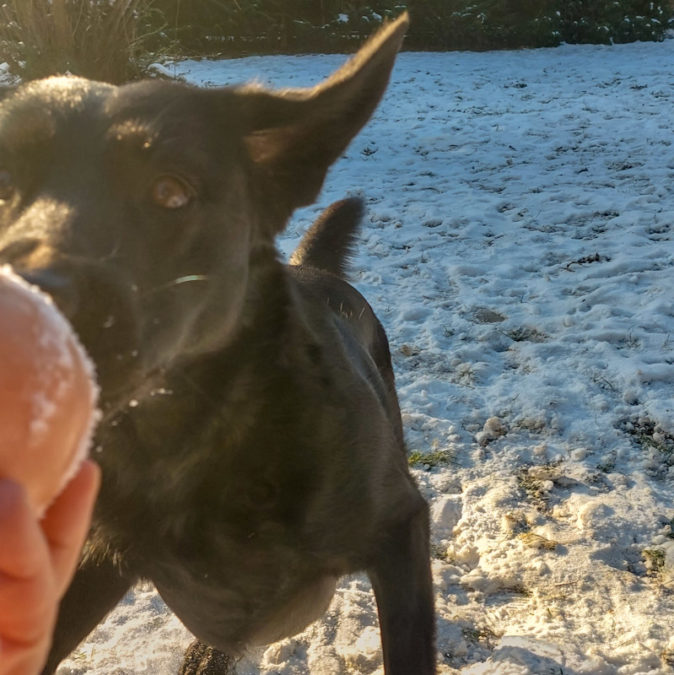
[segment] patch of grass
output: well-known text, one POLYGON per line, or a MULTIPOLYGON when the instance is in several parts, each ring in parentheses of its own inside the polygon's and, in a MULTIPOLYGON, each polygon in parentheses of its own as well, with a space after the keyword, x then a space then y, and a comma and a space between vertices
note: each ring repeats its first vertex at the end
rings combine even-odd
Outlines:
POLYGON ((88 654, 82 650, 78 650, 72 653, 69 658, 77 663, 85 663, 91 655, 92 658, 96 653, 95 648, 88 654))
POLYGON ((666 537, 670 539, 674 539, 674 518, 671 518, 668 524, 669 531, 666 533, 666 537))
POLYGON ((576 260, 569 262, 564 268, 572 272, 572 265, 585 265, 595 263, 608 262, 612 261, 610 257, 601 255, 597 253, 592 254, 581 257, 576 260))
POLYGON ((416 450, 409 452, 408 459, 409 467, 422 468, 430 469, 447 466, 453 462, 453 457, 452 453, 446 450, 434 450, 430 452, 423 452, 416 450))
POLYGON ((431 558, 434 559, 444 561, 448 561, 448 550, 446 545, 441 545, 436 543, 432 543, 430 549, 431 547, 431 558))
POLYGON ((542 434, 548 427, 546 420, 542 418, 525 417, 515 419, 511 426, 514 428, 534 434, 542 434))
POLYGON ((502 519, 502 526, 506 534, 510 537, 523 534, 524 533, 529 532, 530 526, 523 513, 505 513, 502 519))
POLYGON ((416 356, 420 353, 420 349, 414 346, 406 344, 403 344, 399 350, 402 355, 408 357, 416 356))
POLYGON ((525 493, 527 497, 534 505, 538 510, 545 510, 548 506, 550 482, 554 480, 558 475, 558 468, 557 464, 552 463, 539 466, 523 466, 518 469, 516 476, 518 487, 525 493))
POLYGON ((507 588, 507 591, 513 594, 524 597, 524 598, 528 598, 532 596, 532 589, 528 588, 522 584, 515 584, 507 588))
POLYGON ((555 551, 558 545, 558 542, 551 540, 539 535, 537 535, 531 532, 526 532, 519 535, 519 537, 527 547, 542 550, 555 551))
POLYGON ((600 472, 605 473, 610 473, 615 470, 616 462, 616 456, 610 453, 604 461, 597 464, 597 468, 600 472))
POLYGON ((504 332, 505 335, 515 342, 525 342, 525 341, 537 343, 545 342, 549 337, 544 333, 533 327, 524 326, 522 327, 518 327, 504 332))
POLYGON ((674 649, 666 649, 662 654, 662 659, 665 664, 669 666, 674 666, 674 649))
POLYGON ((156 60, 156 56, 146 51, 147 43, 159 30, 149 26, 157 24, 157 12, 152 9, 152 0, 10 0, 0 5, 0 50, 9 67, 10 74, 24 81, 45 77, 51 75, 68 73, 117 84, 145 76, 151 63, 156 60))
POLYGON ((645 417, 629 420, 624 420, 618 425, 622 430, 633 438, 636 443, 644 447, 654 449, 663 455, 672 457, 674 454, 674 435, 668 433, 663 430, 652 419, 645 417))
POLYGON ((593 371, 590 375, 591 381, 599 387, 602 391, 608 391, 614 393, 618 392, 619 388, 608 378, 599 371, 593 371))
POLYGON ((665 552, 660 549, 644 549, 642 552, 642 556, 644 560, 648 576, 657 577, 661 574, 665 566, 665 552))
POLYGON ((674 437, 668 435, 664 436, 660 439, 656 439, 653 435, 646 433, 635 437, 638 443, 645 447, 649 447, 660 453, 669 460, 674 459, 674 437))
POLYGON ((475 626, 473 627, 464 627, 462 630, 462 634, 465 639, 470 642, 487 646, 491 649, 501 637, 501 636, 487 626, 475 626))
POLYGON ((461 363, 456 366, 451 375, 451 380, 453 383, 469 387, 474 387, 476 380, 476 372, 474 367, 469 363, 461 363))
POLYGON ((641 449, 646 457, 646 469, 649 474, 663 479, 674 465, 674 435, 665 431, 654 421, 647 417, 621 420, 617 426, 622 431, 631 437, 634 444, 641 449))
POLYGON ((529 499, 535 501, 543 501, 547 492, 543 490, 542 481, 529 474, 529 467, 521 467, 518 471, 516 478, 517 478, 518 487, 525 492, 529 499))
POLYGON ((487 324, 499 323, 505 321, 507 317, 500 313, 491 309, 483 307, 477 307, 473 313, 473 319, 476 323, 487 324))

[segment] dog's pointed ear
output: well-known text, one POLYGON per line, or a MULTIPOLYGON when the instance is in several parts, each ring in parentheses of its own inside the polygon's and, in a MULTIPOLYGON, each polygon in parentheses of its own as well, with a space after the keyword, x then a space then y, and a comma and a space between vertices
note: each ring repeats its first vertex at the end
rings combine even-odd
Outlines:
POLYGON ((371 116, 386 88, 393 65, 408 25, 407 13, 385 26, 358 51, 354 57, 328 79, 312 89, 282 91, 275 93, 253 88, 244 88, 238 91, 241 119, 244 126, 244 140, 262 191, 261 198, 274 209, 277 222, 272 227, 280 228, 295 208, 313 202, 321 188, 328 169, 371 116))

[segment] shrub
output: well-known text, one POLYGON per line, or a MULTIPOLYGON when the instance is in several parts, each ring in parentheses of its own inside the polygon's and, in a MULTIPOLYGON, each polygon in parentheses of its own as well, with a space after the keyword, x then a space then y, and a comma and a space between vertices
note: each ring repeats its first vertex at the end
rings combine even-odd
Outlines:
POLYGON ((564 42, 626 42, 636 40, 662 40, 671 25, 674 5, 666 0, 217 0, 21 0, 6 0, 0 7, 0 62, 8 61, 10 72, 28 79, 65 71, 117 83, 142 76, 154 57, 148 53, 171 37, 185 54, 230 56, 255 53, 351 51, 387 19, 409 9, 412 20, 405 47, 420 50, 485 49, 554 46, 564 42))
POLYGON ((55 74, 70 73, 117 84, 145 75, 150 62, 150 55, 143 49, 152 32, 149 28, 152 0, 12 0, 0 5, 0 45, 2 60, 6 61, 11 74, 24 80, 28 80, 55 74))
POLYGON ((374 31, 383 20, 409 9, 412 20, 405 48, 422 50, 485 49, 554 46, 564 42, 623 42, 635 40, 662 40, 671 24, 672 2, 650 0, 320 0, 205 0, 189 3, 182 0, 156 0, 156 4, 164 11, 177 38, 186 49, 200 53, 222 53, 231 55, 255 52, 303 52, 350 50, 374 31))
POLYGON ((269 52, 349 51, 375 30, 384 18, 398 16, 406 7, 400 0, 381 0, 375 3, 355 0, 239 0, 206 0, 190 3, 179 0, 156 0, 155 6, 159 7, 167 20, 169 29, 186 52, 202 54, 238 54, 269 52))
POLYGON ((407 0, 412 19, 407 46, 418 49, 484 49, 551 46, 559 43, 559 18, 554 9, 555 0, 407 0))
POLYGON ((622 43, 640 40, 651 41, 659 41, 663 40, 672 20, 672 7, 671 3, 648 0, 570 0, 559 3, 560 21, 562 28, 562 40, 571 43, 622 43))

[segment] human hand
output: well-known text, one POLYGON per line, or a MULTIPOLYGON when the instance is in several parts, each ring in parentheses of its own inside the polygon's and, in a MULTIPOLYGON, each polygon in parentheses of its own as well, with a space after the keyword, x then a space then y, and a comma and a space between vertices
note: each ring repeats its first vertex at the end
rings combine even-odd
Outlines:
POLYGON ((93 507, 100 483, 100 468, 88 459, 39 521, 28 501, 25 490, 18 484, 8 480, 0 480, 0 675, 36 675, 43 668, 50 646, 59 603, 73 576, 89 526, 93 507))

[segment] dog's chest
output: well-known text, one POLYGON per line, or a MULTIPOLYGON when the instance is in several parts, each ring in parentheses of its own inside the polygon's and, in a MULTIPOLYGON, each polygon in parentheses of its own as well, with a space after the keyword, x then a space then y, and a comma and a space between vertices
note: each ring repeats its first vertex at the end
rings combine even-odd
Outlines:
POLYGON ((233 420, 226 411, 204 413, 204 402, 182 401, 165 390, 125 411, 102 435, 104 468, 115 478, 104 485, 97 523, 99 543, 119 550, 132 572, 153 581, 167 603, 193 633, 205 641, 228 650, 239 649, 245 644, 270 642, 300 630, 323 613, 334 591, 335 579, 348 569, 345 561, 330 559, 320 553, 331 546, 329 533, 307 533, 306 516, 319 485, 323 482, 324 467, 316 461, 317 453, 302 442, 297 427, 303 421, 287 411, 259 408, 255 414, 256 424, 233 420))
POLYGON ((250 539, 265 531, 291 529, 320 472, 320 464, 309 448, 313 444, 301 435, 302 414, 297 415, 297 408, 279 409, 268 404, 263 397, 254 397, 245 406, 195 390, 177 394, 174 389, 160 388, 142 401, 135 401, 102 429, 98 439, 104 476, 100 511, 103 519, 131 528, 133 540, 137 540, 137 528, 148 518, 154 519, 151 539, 198 545, 198 535, 213 525, 230 536, 250 539))
POLYGON ((240 640, 248 641, 267 615, 286 603, 316 572, 307 570, 299 552, 301 519, 298 515, 307 496, 301 463, 283 453, 279 439, 269 435, 269 430, 232 419, 222 409, 217 415, 199 395, 182 397, 167 389, 133 405, 100 431, 98 456, 104 471, 93 542, 102 549, 115 549, 133 574, 153 580, 170 606, 196 634, 235 646, 240 640), (203 632, 213 630, 207 618, 221 615, 215 636, 203 632), (293 494, 291 501, 283 496, 293 494))
POLYGON ((376 525, 372 509, 375 453, 360 454, 354 439, 364 424, 374 445, 381 444, 373 429, 388 425, 375 424, 372 418, 356 423, 361 400, 334 392, 319 396, 322 380, 314 376, 309 383, 292 375, 256 386, 262 380, 258 377, 215 377, 189 381, 190 387, 179 388, 175 378, 125 410, 102 429, 100 440, 104 479, 97 516, 97 538, 102 546, 119 552, 132 573, 152 580, 175 613, 200 639, 225 649, 237 649, 244 643, 267 642, 299 630, 323 612, 333 592, 335 579, 361 566, 363 542, 372 540, 376 525))

